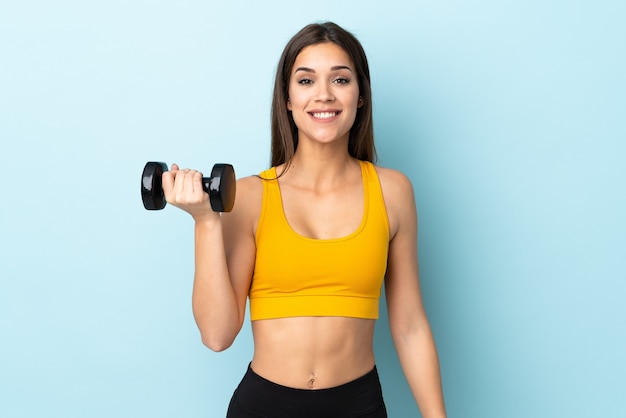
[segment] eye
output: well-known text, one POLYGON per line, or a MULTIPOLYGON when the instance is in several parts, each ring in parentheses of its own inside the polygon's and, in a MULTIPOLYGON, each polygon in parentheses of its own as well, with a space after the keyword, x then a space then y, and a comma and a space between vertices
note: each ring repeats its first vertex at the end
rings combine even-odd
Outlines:
POLYGON ((302 85, 306 85, 314 83, 313 82, 311 79, 307 78, 303 78, 298 80, 297 79, 297 83, 302 85))
POLYGON ((338 77, 334 79, 333 82, 337 84, 346 84, 350 83, 350 79, 345 77, 338 77))

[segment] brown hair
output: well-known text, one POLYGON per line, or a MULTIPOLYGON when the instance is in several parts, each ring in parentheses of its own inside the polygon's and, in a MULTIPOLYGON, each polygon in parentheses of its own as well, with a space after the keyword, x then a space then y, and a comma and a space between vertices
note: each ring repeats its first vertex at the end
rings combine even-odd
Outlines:
POLYGON ((294 154, 298 144, 298 130, 291 114, 287 109, 288 89, 292 69, 298 55, 305 47, 326 42, 331 42, 342 48, 349 56, 354 64, 359 86, 359 92, 364 104, 357 111, 355 121, 350 131, 348 147, 349 154, 354 158, 375 163, 377 156, 374 143, 372 109, 370 78, 368 62, 362 46, 354 35, 332 22, 326 22, 307 25, 291 38, 284 49, 277 67, 271 112, 271 166, 276 166, 290 161, 294 154))

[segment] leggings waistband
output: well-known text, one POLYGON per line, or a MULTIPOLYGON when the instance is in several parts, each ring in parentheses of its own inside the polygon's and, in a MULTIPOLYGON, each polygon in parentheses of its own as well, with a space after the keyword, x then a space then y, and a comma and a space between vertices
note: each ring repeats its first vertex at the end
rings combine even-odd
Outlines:
POLYGON ((376 367, 362 377, 336 387, 324 389, 302 389, 286 387, 270 381, 255 373, 249 366, 247 371, 233 396, 229 410, 233 407, 233 403, 249 412, 261 417, 270 416, 274 418, 293 417, 305 418, 312 417, 359 417, 376 410, 384 411, 384 403, 379 378, 376 367))

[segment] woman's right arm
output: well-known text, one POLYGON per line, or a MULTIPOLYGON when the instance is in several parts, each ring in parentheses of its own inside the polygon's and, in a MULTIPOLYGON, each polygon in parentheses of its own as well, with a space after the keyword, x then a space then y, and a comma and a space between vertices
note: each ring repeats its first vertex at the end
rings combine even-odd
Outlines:
POLYGON ((163 186, 166 198, 169 203, 189 213, 195 221, 195 270, 192 303, 194 316, 204 344, 214 351, 221 351, 230 347, 241 328, 245 317, 246 300, 253 273, 256 251, 254 233, 260 209, 262 188, 261 180, 255 177, 240 179, 237 183, 237 190, 235 204, 232 211, 221 215, 211 210, 207 195, 202 189, 202 174, 196 171, 180 170, 173 164, 172 170, 163 174, 163 186))

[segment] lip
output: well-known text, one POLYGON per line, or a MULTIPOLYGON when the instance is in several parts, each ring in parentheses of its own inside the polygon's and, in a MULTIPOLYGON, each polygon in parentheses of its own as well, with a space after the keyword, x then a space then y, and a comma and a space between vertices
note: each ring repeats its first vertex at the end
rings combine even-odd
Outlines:
POLYGON ((342 112, 341 110, 333 109, 318 109, 307 112, 312 119, 317 122, 329 122, 335 120, 342 112))

